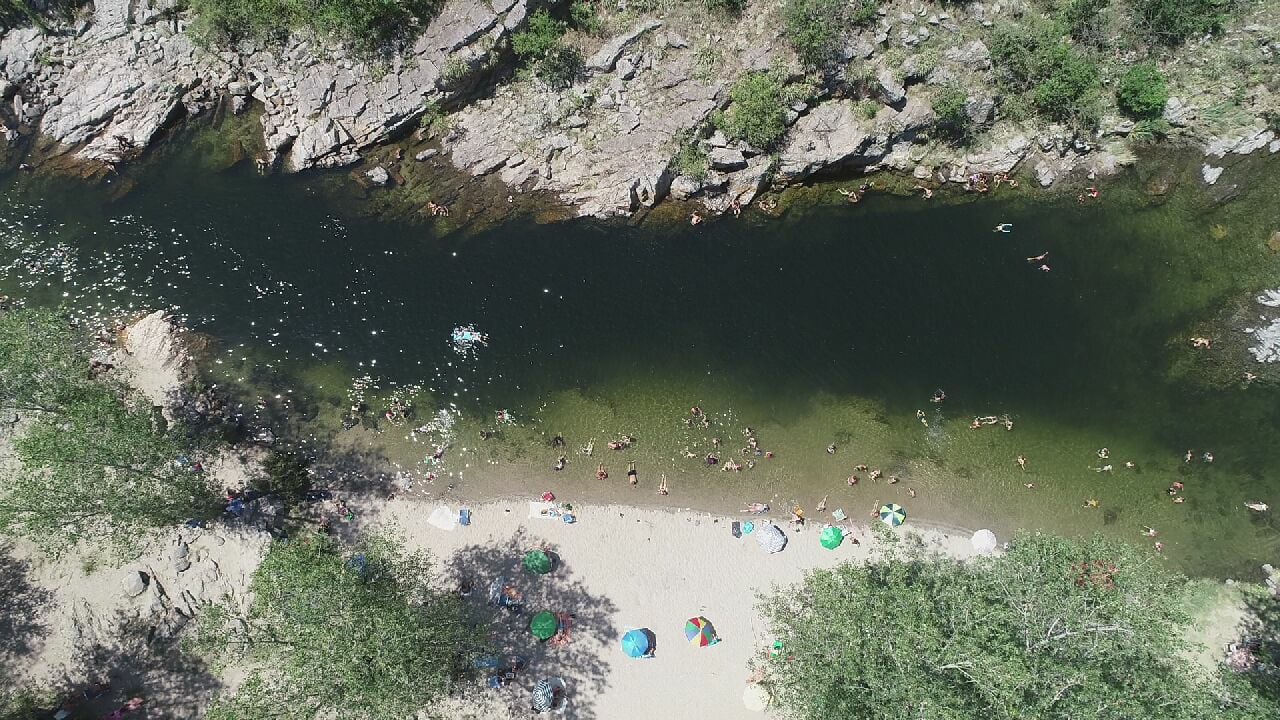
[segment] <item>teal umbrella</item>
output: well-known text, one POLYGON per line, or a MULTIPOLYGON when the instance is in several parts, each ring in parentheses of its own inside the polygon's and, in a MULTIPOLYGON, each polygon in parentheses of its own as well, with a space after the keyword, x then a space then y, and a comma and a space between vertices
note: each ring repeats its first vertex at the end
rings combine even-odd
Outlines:
POLYGON ((893 527, 901 526, 905 521, 907 514, 905 508, 893 503, 889 503, 882 506, 879 511, 881 521, 893 527))
POLYGON ((820 544, 827 549, 834 549, 841 545, 844 538, 844 532, 838 527, 834 526, 830 526, 822 530, 820 537, 820 544))
POLYGON ((530 630, 533 635, 540 640, 546 640, 557 634, 559 627, 559 621, 556 615, 550 611, 545 610, 534 615, 530 622, 530 630))
POLYGON ((548 573, 552 570, 553 564, 551 559, 548 554, 541 550, 534 550, 525 554, 523 560, 523 564, 526 569, 536 574, 544 574, 548 573))

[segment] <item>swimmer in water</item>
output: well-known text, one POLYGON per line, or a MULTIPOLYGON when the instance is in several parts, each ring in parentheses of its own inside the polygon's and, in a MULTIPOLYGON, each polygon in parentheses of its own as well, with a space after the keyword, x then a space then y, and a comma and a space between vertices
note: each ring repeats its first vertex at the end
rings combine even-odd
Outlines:
POLYGON ((929 426, 925 414, 923 410, 917 410, 916 414, 917 418, 923 426, 927 428, 929 426))
POLYGON ((609 476, 606 466, 602 462, 597 468, 596 475, 597 479, 602 481, 607 480, 609 476))
POLYGON ((635 461, 630 461, 628 467, 627 474, 629 482, 632 486, 636 486, 638 483, 638 476, 635 467, 635 461))
POLYGON ((1012 231, 1013 227, 1012 223, 1001 223, 994 227, 993 232, 1002 233, 1009 233, 1012 231))
POLYGON ((934 393, 931 398, 931 402, 936 403, 942 403, 946 398, 945 392, 941 389, 937 389, 934 393))
POLYGON ((1029 263, 1041 263, 1046 259, 1050 252, 1046 251, 1039 255, 1031 257, 1027 257, 1026 260, 1029 263))
POLYGON ((1015 461, 1016 463, 1022 471, 1025 471, 1027 466, 1027 458, 1023 455, 1018 455, 1015 461))

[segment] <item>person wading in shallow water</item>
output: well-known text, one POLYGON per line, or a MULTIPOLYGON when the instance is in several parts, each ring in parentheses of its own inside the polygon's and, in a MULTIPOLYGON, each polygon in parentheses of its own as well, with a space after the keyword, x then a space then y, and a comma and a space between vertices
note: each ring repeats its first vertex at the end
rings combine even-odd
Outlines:
POLYGON ((627 474, 629 482, 632 486, 638 485, 638 479, 637 472, 635 468, 635 461, 630 461, 628 467, 627 474))

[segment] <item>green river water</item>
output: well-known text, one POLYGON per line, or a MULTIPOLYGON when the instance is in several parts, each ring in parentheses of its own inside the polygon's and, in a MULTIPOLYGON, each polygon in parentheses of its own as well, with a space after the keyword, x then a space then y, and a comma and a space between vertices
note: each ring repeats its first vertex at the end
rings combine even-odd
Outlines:
POLYGON ((240 394, 245 414, 329 455, 361 458, 357 470, 383 489, 429 497, 484 498, 554 491, 562 498, 732 510, 751 500, 813 508, 822 497, 858 518, 883 500, 906 505, 911 521, 1005 533, 1020 527, 1072 533, 1105 532, 1149 544, 1140 527, 1157 527, 1169 561, 1196 574, 1253 578, 1259 563, 1280 560, 1280 373, 1251 359, 1244 329, 1272 310, 1253 303, 1260 290, 1280 287, 1280 256, 1266 242, 1280 226, 1280 159, 1258 159, 1230 167, 1218 185, 1241 184, 1238 198, 1214 204, 1197 178, 1198 159, 1156 159, 1105 187, 1100 203, 1030 191, 921 200, 876 195, 852 207, 827 187, 797 191, 781 219, 750 213, 697 226, 651 220, 636 225, 513 219, 472 234, 440 235, 424 224, 385 223, 362 216, 363 200, 336 201, 344 175, 261 179, 243 164, 216 171, 201 163, 201 142, 165 151, 134 172, 131 192, 120 193, 121 178, 94 184, 17 175, 0 182, 0 288, 36 303, 63 302, 94 318, 170 306, 213 340, 206 362, 209 377, 240 394), (342 430, 339 419, 362 384, 374 419, 395 393, 413 402, 413 419, 342 430), (720 437, 723 458, 739 460, 747 425, 775 456, 736 474, 707 466, 703 457, 720 437), (490 344, 464 356, 450 345, 450 330, 466 324, 488 333, 490 344), (845 480, 860 463, 901 479, 894 483, 845 480), (1015 427, 968 428, 972 417, 1008 414, 1015 427), (569 467, 554 473, 556 433, 566 438, 569 467), (624 433, 638 438, 629 450, 612 452, 604 444, 624 433), (694 404, 706 410, 711 428, 685 424, 694 404), (1216 461, 1183 463, 1187 449, 1212 452, 1216 461), (1212 350, 1194 351, 1189 336, 1212 335, 1212 350), (1185 504, 1173 504, 1166 488, 1184 482, 1185 504), (628 488, 624 470, 635 460, 641 485, 628 488), (671 496, 654 493, 661 472, 669 477, 671 496), (1261 515, 1243 507, 1248 500, 1277 508, 1261 515), (1047 251, 1048 273, 1025 259, 1047 251), (428 457, 442 442, 449 445, 441 464, 428 457), (602 460, 612 476, 601 484, 594 475, 602 460), (504 408, 515 422, 498 426, 494 413, 504 408), (928 401, 937 387, 947 391, 945 403, 928 401), (1014 224, 1011 234, 991 232, 1001 221, 1014 224))

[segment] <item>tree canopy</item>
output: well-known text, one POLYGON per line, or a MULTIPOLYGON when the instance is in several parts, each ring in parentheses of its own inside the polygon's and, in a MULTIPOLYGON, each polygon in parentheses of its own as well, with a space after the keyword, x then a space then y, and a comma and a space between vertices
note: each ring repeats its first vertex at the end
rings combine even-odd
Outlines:
POLYGON ((12 440, 13 462, 0 463, 0 531, 29 538, 52 551, 84 540, 112 542, 126 540, 144 528, 177 524, 192 518, 205 518, 217 513, 217 494, 204 475, 179 459, 195 457, 198 443, 179 427, 159 428, 147 404, 118 381, 90 378, 89 346, 83 334, 53 311, 23 310, 0 316, 0 407, 22 419, 12 440))
POLYGON ((474 631, 469 627, 461 598, 432 589, 430 563, 426 555, 404 552, 394 536, 375 536, 346 551, 330 537, 317 533, 274 544, 251 580, 252 601, 243 611, 226 602, 202 612, 193 641, 194 648, 217 660, 245 660, 255 669, 236 694, 220 699, 206 716, 211 720, 247 720, 263 718, 310 720, 317 716, 356 720, 412 717, 419 709, 449 693, 480 647, 474 631))
POLYGON ((1185 648, 1180 631, 1189 620, 1181 607, 1186 579, 1163 569, 1160 560, 1134 548, 1098 537, 1078 540, 1022 534, 1006 555, 963 564, 950 559, 912 552, 810 573, 802 585, 767 596, 763 608, 784 650, 762 660, 773 697, 796 717, 826 720, 837 717, 883 718, 924 717, 948 720, 1036 718, 1141 720, 1219 717, 1263 717, 1254 697, 1227 697, 1196 675, 1179 653, 1185 648))

